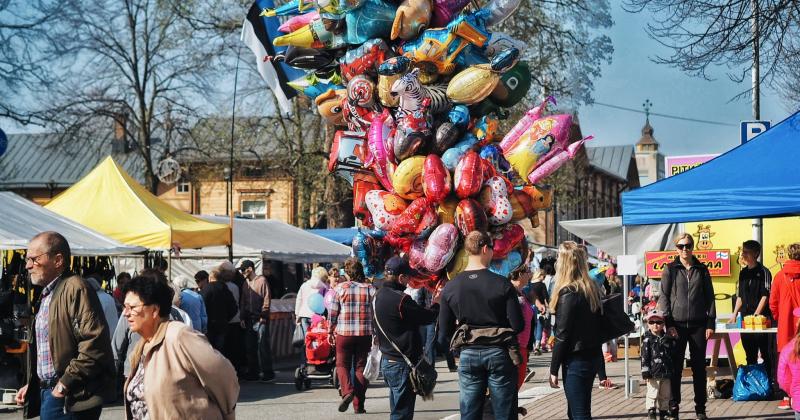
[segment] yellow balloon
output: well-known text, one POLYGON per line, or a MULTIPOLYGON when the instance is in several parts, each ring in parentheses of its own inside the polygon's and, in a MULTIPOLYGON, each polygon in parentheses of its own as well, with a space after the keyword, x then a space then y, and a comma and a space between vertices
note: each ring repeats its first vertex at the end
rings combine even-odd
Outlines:
POLYGON ((463 246, 456 252, 456 253, 451 261, 448 266, 448 279, 452 280, 455 276, 464 271, 467 265, 468 261, 468 254, 463 246))
POLYGON ((391 92, 391 88, 395 81, 402 77, 401 73, 396 75, 378 75, 378 83, 377 87, 379 99, 382 105, 389 107, 395 107, 399 106, 399 96, 392 97, 391 92))
POLYGON ((457 197, 453 196, 449 196, 442 202, 441 202, 437 208, 437 214, 439 218, 439 223, 446 223, 455 224, 455 211, 457 207, 459 201, 457 197))
POLYGON ((392 175, 392 185, 397 195, 408 200, 413 200, 423 196, 423 192, 422 171, 425 157, 421 156, 413 156, 401 162, 397 167, 392 175))
POLYGON ((492 70, 489 64, 482 64, 472 66, 456 74, 450 81, 447 88, 446 94, 453 102, 462 104, 471 105, 481 101, 490 95, 500 81, 500 74, 492 70))

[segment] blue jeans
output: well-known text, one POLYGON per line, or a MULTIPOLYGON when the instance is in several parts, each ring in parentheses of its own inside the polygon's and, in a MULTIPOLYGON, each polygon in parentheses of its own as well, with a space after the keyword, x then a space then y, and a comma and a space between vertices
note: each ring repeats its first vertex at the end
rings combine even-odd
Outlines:
POLYGON ((424 347, 424 356, 431 366, 435 366, 436 354, 434 343, 435 323, 430 324, 421 326, 420 331, 424 347))
POLYGON ((600 353, 596 354, 573 354, 567 357, 562 366, 563 370, 563 387, 568 403, 568 418, 572 420, 591 420, 591 399, 594 380, 597 370, 597 357, 600 353))
POLYGON ((99 420, 102 409, 101 405, 91 409, 79 412, 64 412, 64 398, 57 398, 51 395, 53 388, 46 388, 41 390, 41 398, 40 415, 41 420, 99 420))
POLYGON ((381 363, 381 370, 385 382, 389 388, 390 410, 390 420, 400 420, 413 419, 416 397, 416 395, 411 386, 409 378, 410 368, 404 361, 392 361, 386 358, 382 358, 381 363))
POLYGON ((543 326, 544 328, 543 320, 539 318, 538 314, 539 314, 538 308, 534 305, 532 305, 534 315, 533 319, 534 335, 534 348, 540 348, 543 334, 543 326))
POLYGON ((510 358, 506 349, 493 347, 479 348, 468 348, 461 349, 459 368, 460 406, 461 420, 482 419, 487 385, 490 391, 493 411, 496 420, 517 420, 517 370, 510 358))
POLYGON ((269 321, 262 323, 257 320, 246 321, 245 338, 246 354, 248 365, 248 375, 258 375, 259 373, 263 376, 268 377, 274 375, 272 363, 272 359, 270 341, 270 336, 269 321))

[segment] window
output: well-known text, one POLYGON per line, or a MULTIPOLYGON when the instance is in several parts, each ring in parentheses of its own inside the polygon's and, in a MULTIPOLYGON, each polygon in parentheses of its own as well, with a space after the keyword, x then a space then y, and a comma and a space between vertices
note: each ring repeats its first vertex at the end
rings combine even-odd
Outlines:
POLYGON ((189 182, 180 182, 179 184, 178 182, 176 189, 178 194, 187 194, 191 191, 191 187, 189 182))
POLYGON ((266 201, 262 200, 246 200, 241 202, 241 215, 246 218, 259 219, 266 219, 267 207, 266 201))

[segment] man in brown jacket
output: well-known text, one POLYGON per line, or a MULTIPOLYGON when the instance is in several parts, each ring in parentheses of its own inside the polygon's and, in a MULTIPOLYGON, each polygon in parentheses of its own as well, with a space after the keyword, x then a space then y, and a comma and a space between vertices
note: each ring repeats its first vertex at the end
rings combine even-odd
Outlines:
POLYGON ((17 392, 16 402, 25 406, 24 418, 32 418, 40 415, 42 420, 61 419, 99 419, 104 401, 110 401, 114 396, 114 366, 108 327, 97 295, 81 277, 68 272, 71 254, 68 242, 63 236, 55 232, 42 232, 29 241, 26 262, 26 266, 33 284, 44 288, 37 306, 28 359, 30 368, 27 384, 17 392))
POLYGON ((240 315, 245 331, 245 348, 248 365, 246 380, 258 380, 260 375, 261 382, 270 382, 274 380, 275 376, 273 369, 270 340, 270 302, 271 298, 269 284, 265 276, 256 274, 254 261, 243 260, 238 268, 246 280, 243 285, 240 303, 240 315))

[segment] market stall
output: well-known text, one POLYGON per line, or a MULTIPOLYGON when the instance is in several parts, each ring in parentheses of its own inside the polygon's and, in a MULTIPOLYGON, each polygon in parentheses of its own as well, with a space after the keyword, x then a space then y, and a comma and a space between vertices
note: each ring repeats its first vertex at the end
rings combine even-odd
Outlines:
MULTIPOLYGON (((774 217, 800 214, 800 185, 795 178, 797 163, 800 157, 800 117, 799 111, 764 133, 702 165, 642 188, 622 194, 623 253, 628 253, 629 231, 632 226, 715 220, 774 217)), ((626 347, 626 396, 630 393, 627 353, 626 347)))

